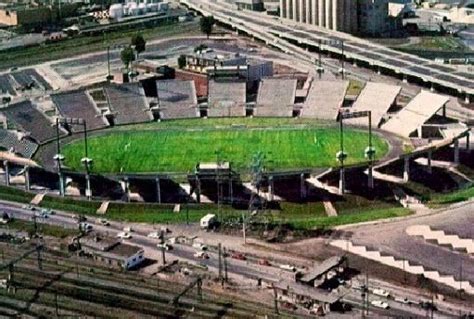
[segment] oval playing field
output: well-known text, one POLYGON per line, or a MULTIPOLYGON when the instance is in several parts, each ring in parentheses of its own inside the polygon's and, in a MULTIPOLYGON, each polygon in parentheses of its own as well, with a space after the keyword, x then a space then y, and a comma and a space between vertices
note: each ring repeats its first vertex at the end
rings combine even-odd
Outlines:
MULTIPOLYGON (((339 165, 335 158, 340 146, 340 135, 337 127, 310 125, 278 126, 266 121, 264 126, 208 126, 197 129, 191 127, 184 121, 176 121, 177 125, 170 127, 160 127, 158 123, 153 130, 129 127, 125 130, 112 130, 106 134, 90 137, 88 143, 89 155, 94 161, 93 171, 103 173, 191 172, 198 162, 202 162, 230 161, 234 170, 241 171, 249 169, 253 155, 261 151, 265 156, 265 165, 266 169, 283 170, 329 167, 339 165)), ((350 164, 365 161, 364 151, 368 144, 368 133, 347 128, 344 131, 345 151, 348 155, 346 163, 350 164)), ((77 170, 82 170, 81 159, 84 155, 84 143, 79 139, 63 147, 67 167, 77 170)), ((375 134, 372 142, 379 158, 388 152, 388 144, 375 134)))

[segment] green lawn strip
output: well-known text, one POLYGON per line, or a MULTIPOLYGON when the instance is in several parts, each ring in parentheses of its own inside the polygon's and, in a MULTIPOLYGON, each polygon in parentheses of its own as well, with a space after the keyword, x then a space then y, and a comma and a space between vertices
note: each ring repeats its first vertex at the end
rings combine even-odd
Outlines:
POLYGON ((358 223, 372 221, 382 219, 406 216, 412 213, 410 210, 400 207, 394 207, 390 208, 381 208, 361 210, 350 214, 345 214, 333 217, 317 217, 290 221, 289 224, 295 229, 300 230, 317 229, 315 228, 326 229, 341 225, 358 223))
POLYGON ((430 199, 428 203, 429 207, 436 207, 449 204, 456 203, 469 200, 474 198, 474 186, 470 186, 469 188, 462 189, 454 191, 450 193, 442 194, 433 194, 430 199))
MULTIPOLYGON (((38 233, 47 236, 51 236, 60 238, 64 238, 71 235, 77 235, 79 230, 67 228, 64 228, 60 226, 56 226, 43 223, 37 223, 37 229, 38 233)), ((18 219, 14 219, 5 225, 2 225, 1 228, 15 229, 15 230, 27 232, 31 237, 34 233, 34 223, 31 221, 22 220, 18 219)))
MULTIPOLYGON (((0 52, 0 69, 5 69, 11 67, 18 67, 66 58, 71 56, 105 50, 104 35, 89 35, 75 37, 58 42, 49 43, 45 43, 38 45, 7 50, 0 52)), ((180 34, 192 35, 193 34, 199 34, 199 30, 197 22, 190 22, 192 23, 180 24, 174 23, 147 29, 139 30, 140 29, 120 30, 114 31, 107 34, 107 39, 110 45, 120 45, 130 43, 130 37, 138 31, 142 33, 145 39, 149 41, 155 38, 160 38, 169 37, 180 34)))
MULTIPOLYGON (((261 152, 266 155, 267 167, 271 169, 293 169, 315 167, 327 167, 335 164, 334 156, 339 149, 339 131, 335 128, 275 128, 248 130, 230 129, 217 129, 201 131, 177 130, 139 131, 118 132, 90 138, 88 142, 90 155, 94 160, 94 171, 103 173, 126 172, 137 172, 141 173, 156 172, 187 172, 193 170, 197 162, 212 162, 216 160, 215 152, 219 149, 221 158, 231 161, 234 168, 238 170, 247 169, 250 165, 253 154, 261 152)), ((367 133, 354 130, 346 130, 346 139, 349 141, 346 146, 347 157, 346 164, 353 164, 365 160, 363 151, 367 144, 367 133)), ((68 166, 76 170, 82 170, 81 159, 83 155, 83 140, 78 140, 64 146, 64 153, 68 166)), ((388 144, 379 137, 374 137, 373 143, 380 157, 388 151, 388 144)))
POLYGON ((333 202, 334 207, 339 214, 350 214, 355 211, 371 209, 379 209, 390 208, 395 207, 400 205, 390 197, 384 200, 371 200, 363 197, 350 194, 346 194, 342 200, 333 202))
POLYGON ((32 200, 35 195, 19 189, 13 187, 1 186, 0 187, 0 199, 10 201, 24 203, 28 203, 32 200))
POLYGON ((44 207, 57 210, 74 212, 80 214, 89 214, 87 215, 96 214, 97 209, 101 206, 101 202, 95 201, 90 201, 80 200, 64 197, 65 198, 53 196, 46 195, 43 199, 40 204, 41 207, 44 207))

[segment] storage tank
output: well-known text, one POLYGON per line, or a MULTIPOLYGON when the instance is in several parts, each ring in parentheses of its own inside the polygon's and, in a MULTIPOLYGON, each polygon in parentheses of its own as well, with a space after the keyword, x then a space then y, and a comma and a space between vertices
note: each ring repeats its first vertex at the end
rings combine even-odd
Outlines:
POLYGON ((114 4, 110 6, 109 11, 109 17, 112 19, 117 20, 122 18, 124 14, 124 9, 122 5, 123 4, 114 4))

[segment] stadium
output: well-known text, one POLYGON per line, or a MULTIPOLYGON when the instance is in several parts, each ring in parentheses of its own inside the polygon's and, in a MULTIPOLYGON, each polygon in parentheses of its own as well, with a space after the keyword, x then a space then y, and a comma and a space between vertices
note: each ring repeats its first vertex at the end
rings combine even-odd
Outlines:
MULTIPOLYGON (((34 194, 46 194, 46 201, 57 201, 62 195, 89 201, 94 212, 119 202, 146 202, 168 205, 190 204, 225 210, 271 207, 280 212, 291 206, 291 221, 303 223, 316 217, 341 215, 370 210, 387 217, 409 213, 401 207, 399 202, 425 188, 418 187, 439 178, 447 179, 441 192, 457 189, 460 184, 458 177, 439 172, 430 162, 442 157, 467 162, 460 148, 460 141, 469 136, 469 130, 461 123, 447 119, 445 110, 449 97, 425 90, 408 97, 400 85, 371 81, 358 83, 358 88, 354 90, 354 81, 335 76, 316 76, 305 73, 292 72, 273 74, 271 64, 232 54, 201 53, 187 57, 188 69, 170 72, 167 66, 127 83, 105 81, 67 90, 52 91, 42 75, 29 69, 19 71, 28 85, 48 95, 43 99, 17 99, 1 110, 5 129, 2 140, 5 183, 19 186, 34 194), (221 59, 221 66, 212 65, 216 59, 221 59)), ((5 75, 5 81, 14 94, 18 87, 14 76, 5 75)), ((151 68, 146 60, 141 67, 151 68)), ((166 206, 165 212, 173 210, 173 206, 166 206)), ((205 212, 195 212, 196 218, 205 212)))

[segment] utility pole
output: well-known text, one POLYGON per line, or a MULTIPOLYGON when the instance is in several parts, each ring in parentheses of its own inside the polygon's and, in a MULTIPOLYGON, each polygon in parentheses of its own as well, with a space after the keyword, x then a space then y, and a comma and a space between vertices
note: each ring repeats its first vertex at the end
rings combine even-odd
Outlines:
POLYGON ((228 282, 228 278, 227 263, 227 251, 225 247, 224 248, 224 256, 223 254, 224 260, 223 258, 224 262, 224 279, 226 283, 228 282))
POLYGON ((167 264, 166 263, 165 252, 165 247, 164 232, 165 231, 161 230, 160 234, 161 242, 160 240, 161 244, 162 258, 163 265, 167 264))
POLYGON ((218 243, 218 265, 219 269, 218 270, 218 274, 219 280, 222 280, 223 276, 222 278, 222 247, 221 243, 218 243))

